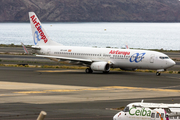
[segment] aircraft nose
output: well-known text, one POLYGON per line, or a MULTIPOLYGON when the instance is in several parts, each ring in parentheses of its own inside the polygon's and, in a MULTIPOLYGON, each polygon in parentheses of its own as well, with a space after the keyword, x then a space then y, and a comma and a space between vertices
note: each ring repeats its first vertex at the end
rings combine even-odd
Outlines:
POLYGON ((113 120, 118 120, 118 115, 121 113, 116 113, 118 114, 114 115, 113 120))
POLYGON ((169 62, 168 60, 168 66, 171 67, 172 67, 176 64, 174 60, 173 62, 172 58, 169 62))
POLYGON ((172 60, 171 59, 171 63, 170 63, 173 67, 176 63, 176 62, 172 60))
POLYGON ((114 115, 113 120, 118 120, 118 118, 119 117, 115 116, 114 115))
POLYGON ((116 114, 113 118, 113 120, 116 120, 117 116, 116 114))

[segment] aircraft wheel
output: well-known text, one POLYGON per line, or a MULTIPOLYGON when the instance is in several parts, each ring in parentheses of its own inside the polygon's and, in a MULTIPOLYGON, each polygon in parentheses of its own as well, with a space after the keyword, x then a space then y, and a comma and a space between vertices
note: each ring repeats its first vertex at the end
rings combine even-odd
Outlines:
POLYGON ((90 71, 89 73, 93 73, 93 70, 90 68, 89 67, 90 71))
POLYGON ((162 74, 160 72, 156 72, 156 76, 160 76, 162 74))
POLYGON ((90 72, 90 69, 88 68, 86 68, 85 72, 88 73, 90 72))
POLYGON ((87 73, 92 73, 93 72, 92 69, 88 68, 84 71, 87 73))

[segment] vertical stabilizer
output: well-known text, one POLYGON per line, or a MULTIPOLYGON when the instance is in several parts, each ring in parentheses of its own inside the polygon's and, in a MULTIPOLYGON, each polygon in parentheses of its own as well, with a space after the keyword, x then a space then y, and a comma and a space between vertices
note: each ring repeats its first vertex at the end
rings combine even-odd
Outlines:
POLYGON ((43 27, 41 23, 34 12, 29 12, 29 17, 31 25, 32 33, 33 37, 33 41, 34 45, 41 46, 54 45, 52 46, 57 45, 62 45, 51 40, 50 39, 43 27))

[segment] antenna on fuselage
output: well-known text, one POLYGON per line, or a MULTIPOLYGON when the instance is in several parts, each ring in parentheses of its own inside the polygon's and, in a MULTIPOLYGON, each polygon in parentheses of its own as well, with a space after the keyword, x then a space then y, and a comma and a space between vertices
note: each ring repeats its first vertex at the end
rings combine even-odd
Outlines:
POLYGON ((145 101, 142 99, 141 102, 142 103, 145 101))

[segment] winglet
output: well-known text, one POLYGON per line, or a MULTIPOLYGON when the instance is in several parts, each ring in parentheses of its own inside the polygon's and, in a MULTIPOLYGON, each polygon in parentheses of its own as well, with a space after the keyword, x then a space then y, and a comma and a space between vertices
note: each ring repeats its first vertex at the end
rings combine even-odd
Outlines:
POLYGON ((23 43, 21 41, 21 44, 23 48, 25 53, 28 54, 29 54, 29 53, 23 43))

